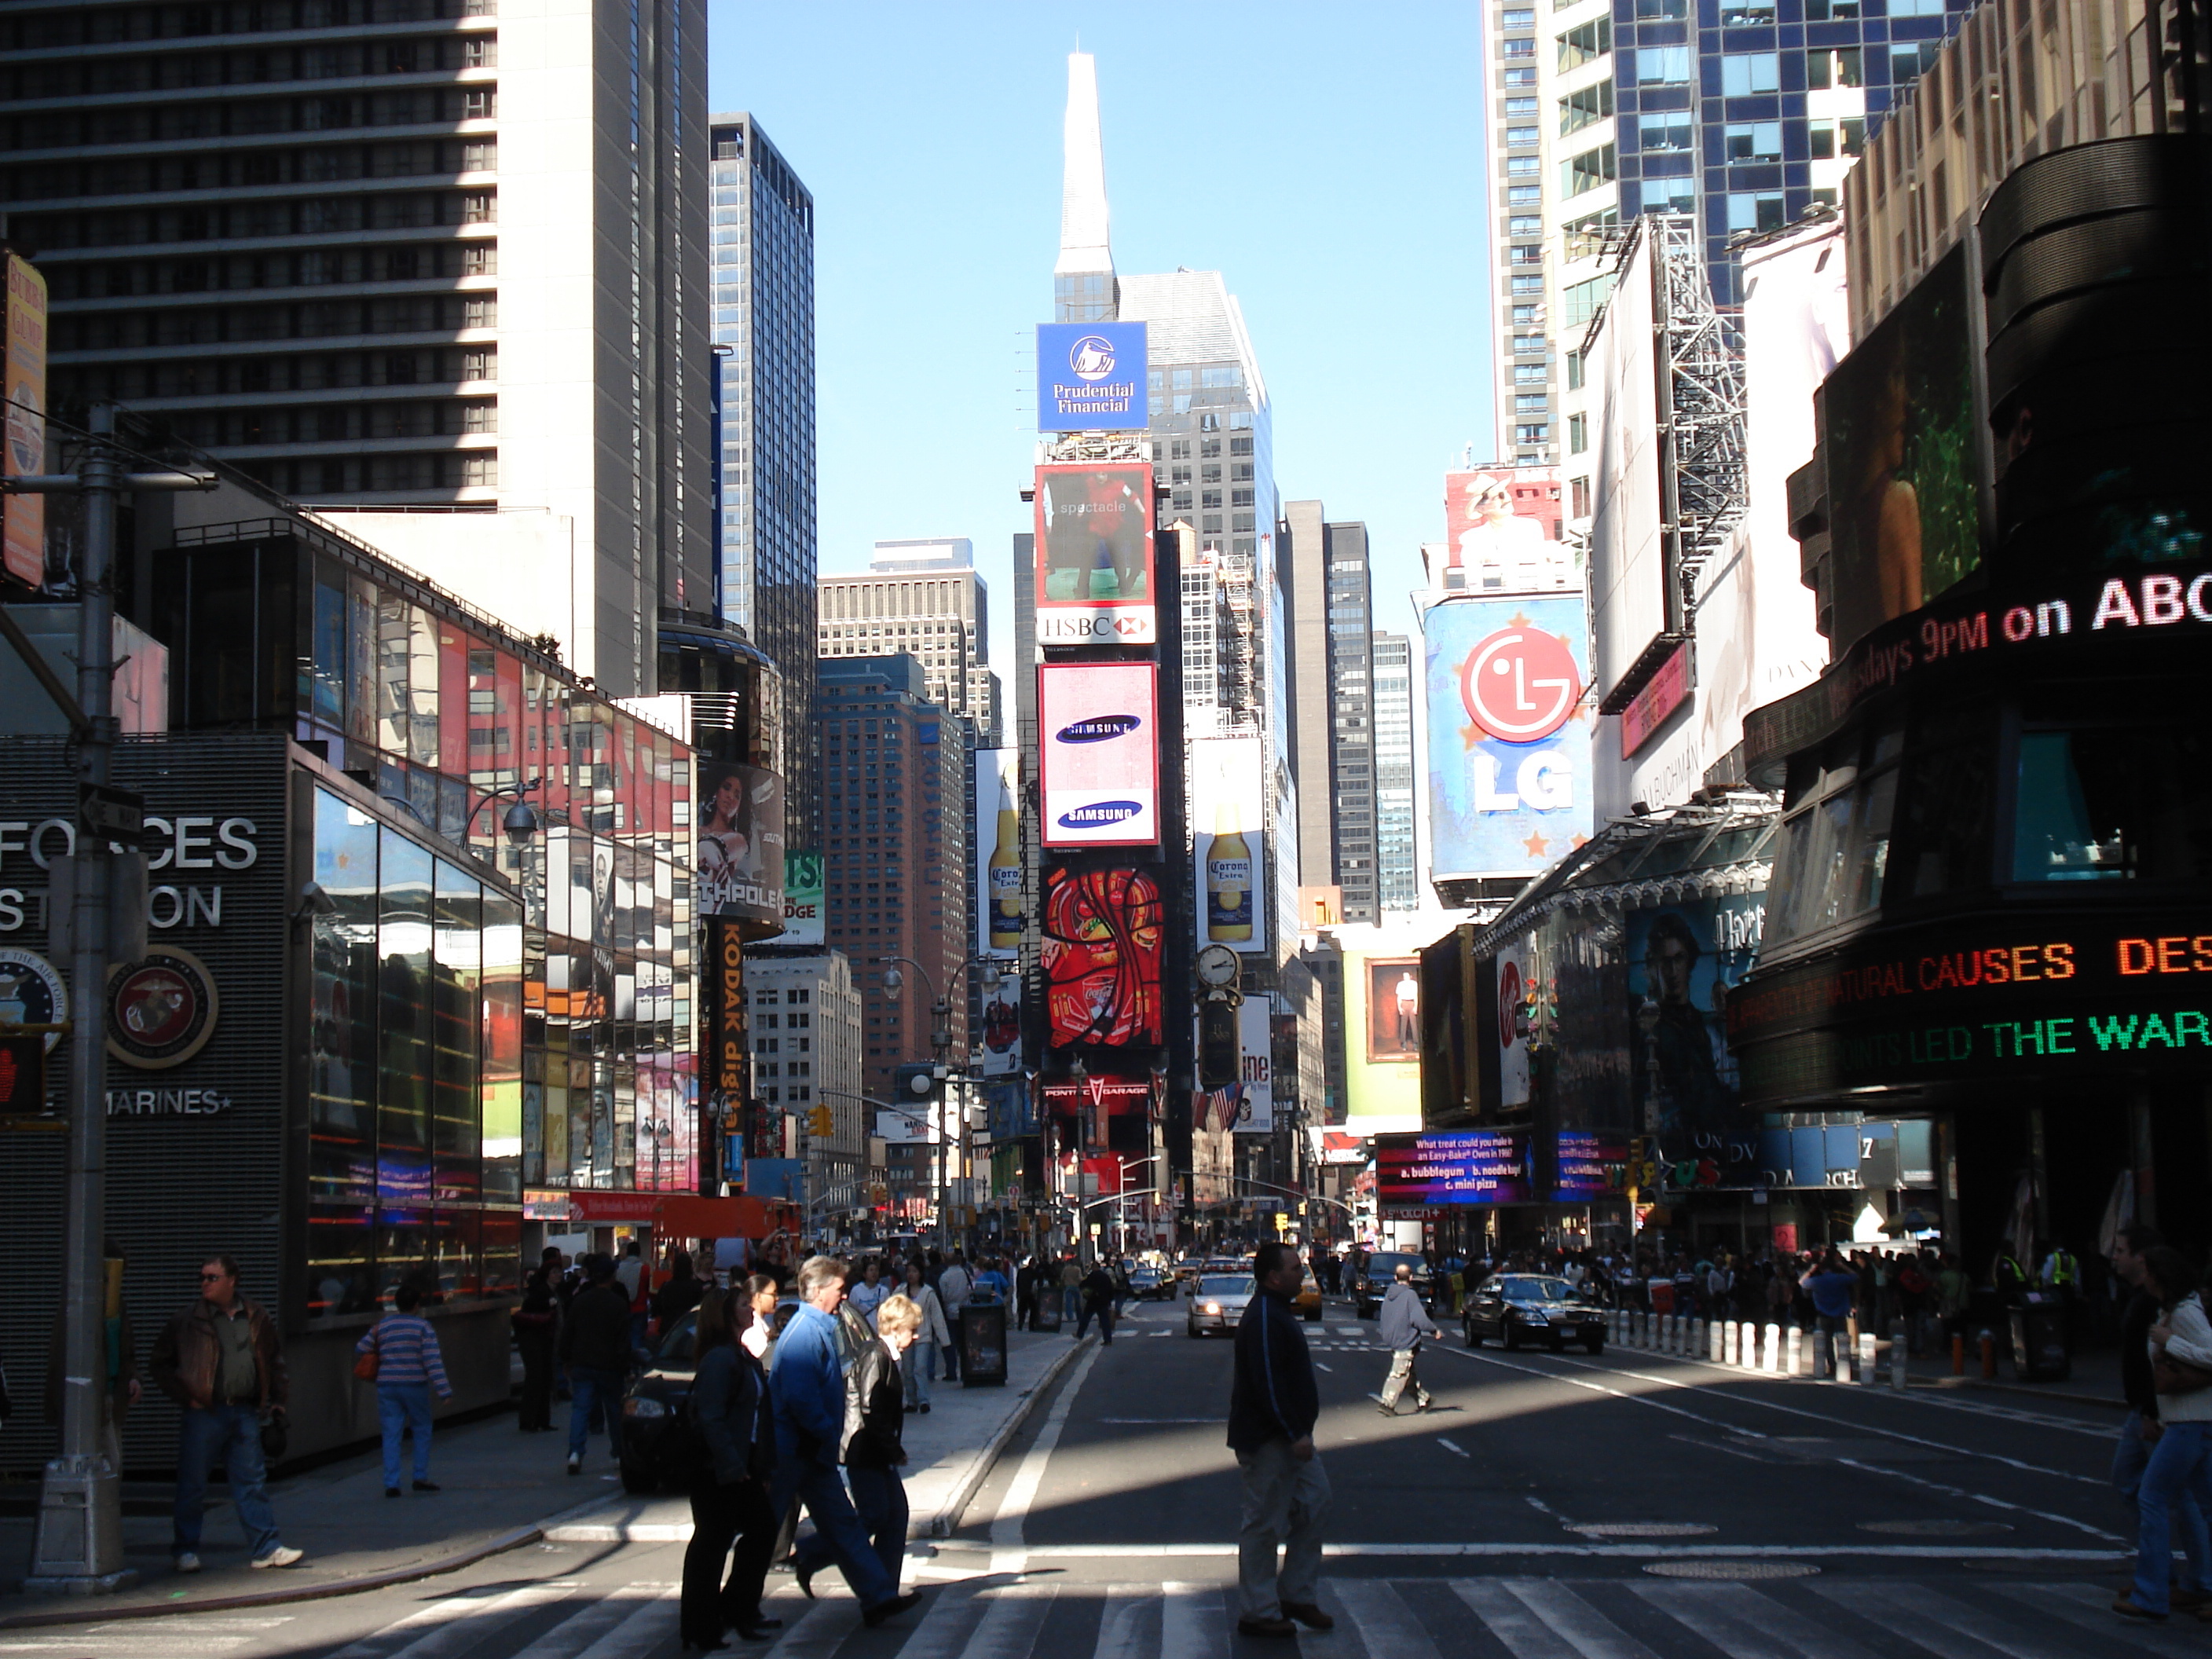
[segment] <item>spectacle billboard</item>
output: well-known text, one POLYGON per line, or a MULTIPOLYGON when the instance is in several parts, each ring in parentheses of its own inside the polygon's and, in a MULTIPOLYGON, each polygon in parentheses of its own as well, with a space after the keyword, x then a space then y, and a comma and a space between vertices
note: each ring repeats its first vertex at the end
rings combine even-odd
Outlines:
POLYGON ((1220 943, 1240 953, 1266 954, 1268 949, 1268 907, 1255 892, 1265 878, 1264 792, 1266 755, 1262 739, 1255 736, 1199 739, 1188 745, 1195 881, 1203 907, 1200 945, 1220 943))
POLYGON ((976 957, 982 960, 1011 961, 1018 957, 1024 919, 1022 892, 1024 861, 1020 830, 1020 750, 1013 749, 975 750, 975 822, 970 837, 977 915, 976 957))
POLYGON ((1147 327, 1143 321, 1105 323, 1045 324, 1036 329, 1037 428, 1040 432, 1142 430, 1149 425, 1147 327))
POLYGON ((1430 591, 1435 599, 1462 592, 1517 592, 1561 590, 1579 585, 1573 557, 1563 542, 1560 475, 1555 467, 1495 463, 1479 470, 1447 472, 1445 478, 1446 542, 1424 547, 1430 591))
POLYGON ((1532 874, 1589 838, 1592 830, 1590 711, 1587 703, 1590 659, 1583 599, 1578 594, 1495 599, 1455 599, 1431 606, 1423 616, 1433 872, 1436 880, 1532 874))
POLYGON ((1149 465, 1139 463, 1056 463, 1038 467, 1036 476, 1035 581, 1037 643, 1041 646, 1147 645, 1158 642, 1152 472, 1149 465))
POLYGON ((1037 670, 1042 769, 1042 840, 1047 848, 1139 846, 1158 842, 1158 669, 1151 663, 1042 664, 1037 670))
POLYGON ((1074 871, 1063 866, 1049 869, 1045 878, 1041 965, 1047 982, 1047 1041, 1051 1047, 1156 1045, 1162 1042, 1161 969, 1164 919, 1161 890, 1152 875, 1131 868, 1074 871))
POLYGON ((1525 1204, 1535 1199, 1527 1133, 1477 1130, 1380 1136, 1376 1142, 1376 1199, 1381 1206, 1525 1204))

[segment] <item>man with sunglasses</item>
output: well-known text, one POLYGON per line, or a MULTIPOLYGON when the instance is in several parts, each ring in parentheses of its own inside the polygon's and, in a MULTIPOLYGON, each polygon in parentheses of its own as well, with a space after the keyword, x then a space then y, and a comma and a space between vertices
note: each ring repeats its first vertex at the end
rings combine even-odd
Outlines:
POLYGON ((173 1517, 173 1553, 179 1573, 197 1572, 208 1469, 219 1456, 225 1462, 234 1511, 248 1539, 252 1567, 288 1568, 300 1562, 304 1552, 282 1544, 266 1491, 261 1426, 264 1419, 283 1417, 289 1389, 276 1325, 264 1308, 238 1294, 238 1265, 229 1255, 218 1255, 202 1264, 199 1300, 169 1321, 153 1349, 150 1370, 157 1385, 181 1407, 178 1477, 173 1517))

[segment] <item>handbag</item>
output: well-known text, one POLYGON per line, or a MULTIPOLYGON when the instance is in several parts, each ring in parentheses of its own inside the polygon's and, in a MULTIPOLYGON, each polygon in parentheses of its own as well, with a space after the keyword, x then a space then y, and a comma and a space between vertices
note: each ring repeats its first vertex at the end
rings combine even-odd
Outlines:
POLYGON ((2154 1393, 2162 1395, 2183 1395, 2198 1391, 2212 1386, 2212 1370, 2180 1360, 2169 1358, 2161 1352, 2153 1361, 2153 1376, 2154 1393))
POLYGON ((373 1345, 368 1351, 357 1354, 353 1365, 353 1376, 362 1380, 374 1382, 378 1376, 380 1365, 380 1347, 373 1345))

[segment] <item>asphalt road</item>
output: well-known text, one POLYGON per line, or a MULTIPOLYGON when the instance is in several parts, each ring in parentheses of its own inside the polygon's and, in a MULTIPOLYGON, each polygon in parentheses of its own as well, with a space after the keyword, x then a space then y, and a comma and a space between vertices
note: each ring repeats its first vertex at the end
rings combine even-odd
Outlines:
MULTIPOLYGON (((1455 1333, 1422 1356, 1435 1410, 1385 1419, 1372 1396, 1389 1365, 1367 1324, 1335 1304, 1310 1333, 1325 1403, 1318 1437, 1334 1489, 1324 1602, 1340 1619, 1335 1632, 1268 1643, 1233 1635, 1237 1481, 1223 1436, 1231 1345, 1184 1337, 1179 1310, 1153 1305, 1074 1365, 1000 1460, 952 1540, 915 1547, 909 1578, 929 1595, 921 1610, 873 1632, 827 1575, 809 1604, 785 1576, 771 1578, 772 1607, 792 1622, 777 1645, 732 1647, 787 1658, 1188 1655, 1292 1651, 1401 1659, 1467 1654, 1490 1659, 1920 1659, 2203 1654, 2212 1635, 2187 1614, 2160 1629, 2124 1625, 2107 1610, 2132 1527, 2105 1480, 2118 1413, 1980 1390, 1910 1392, 1752 1377, 1644 1353, 1468 1352, 1455 1333)), ((230 1618, 215 1616, 0 1637, 0 1659, 10 1654, 400 1659, 672 1659, 680 1544, 542 1546, 401 1589, 230 1618)))

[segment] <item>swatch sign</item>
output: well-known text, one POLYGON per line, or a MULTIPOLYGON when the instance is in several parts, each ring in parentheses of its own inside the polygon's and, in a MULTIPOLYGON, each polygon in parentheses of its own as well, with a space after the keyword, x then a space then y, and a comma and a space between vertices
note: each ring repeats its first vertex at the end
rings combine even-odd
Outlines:
POLYGON ((1157 667, 1148 663, 1046 664, 1038 667, 1040 723, 1044 733, 1042 784, 1043 843, 1048 847, 1140 846, 1158 843, 1157 667))

